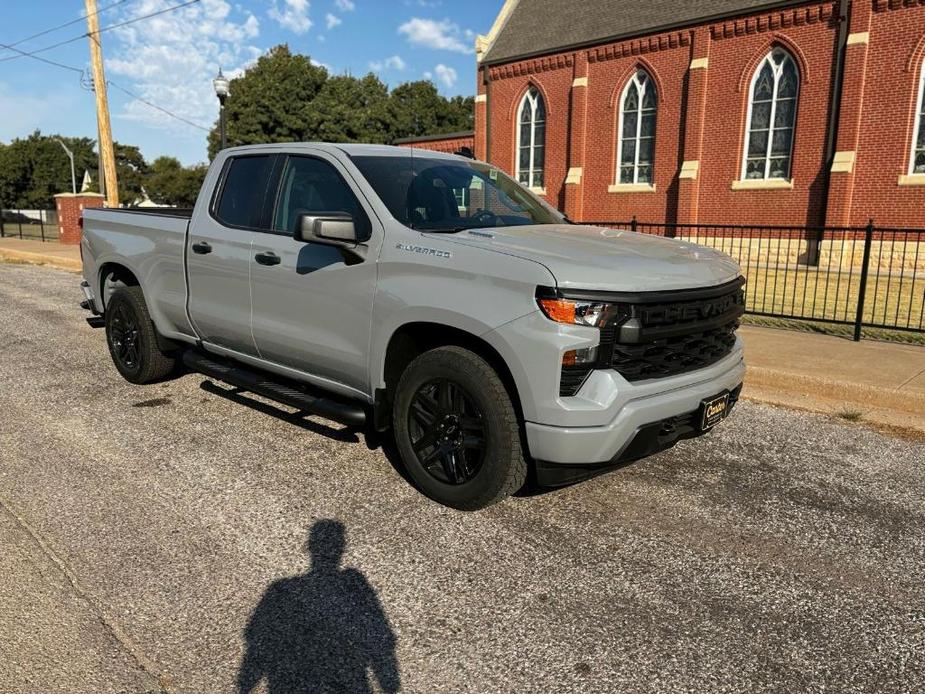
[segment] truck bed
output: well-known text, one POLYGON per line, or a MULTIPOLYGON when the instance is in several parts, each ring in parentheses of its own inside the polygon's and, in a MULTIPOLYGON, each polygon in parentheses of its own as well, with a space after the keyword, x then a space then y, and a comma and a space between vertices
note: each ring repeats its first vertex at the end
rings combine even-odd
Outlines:
POLYGON ((156 323, 167 337, 194 334, 186 312, 186 299, 187 291, 184 264, 184 252, 192 210, 179 208, 88 208, 83 211, 83 233, 82 250, 84 261, 84 276, 93 290, 98 311, 103 312, 106 295, 105 281, 108 274, 107 264, 116 264, 128 268, 145 290, 148 308, 156 323))

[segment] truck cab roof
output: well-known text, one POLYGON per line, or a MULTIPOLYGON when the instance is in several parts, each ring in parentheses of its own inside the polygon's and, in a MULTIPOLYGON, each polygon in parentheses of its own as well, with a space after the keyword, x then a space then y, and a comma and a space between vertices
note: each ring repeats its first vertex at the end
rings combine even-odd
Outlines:
POLYGON ((447 159, 467 161, 472 160, 459 156, 425 149, 377 144, 346 143, 310 142, 289 142, 285 143, 277 143, 234 147, 223 150, 222 154, 229 156, 252 152, 269 151, 277 151, 281 148, 286 148, 290 150, 297 150, 302 147, 334 153, 341 152, 351 156, 411 156, 413 150, 414 158, 447 159))

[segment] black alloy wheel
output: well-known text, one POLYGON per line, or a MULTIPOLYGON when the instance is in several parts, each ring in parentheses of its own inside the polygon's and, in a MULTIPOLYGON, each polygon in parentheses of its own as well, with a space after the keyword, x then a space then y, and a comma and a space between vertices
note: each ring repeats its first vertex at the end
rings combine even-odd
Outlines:
POLYGON ((135 315, 126 304, 120 303, 114 307, 111 321, 110 334, 110 340, 113 357, 127 370, 134 371, 138 369, 139 363, 139 325, 135 315))
POLYGON ((135 286, 117 288, 108 300, 105 311, 106 337, 108 348, 115 367, 127 381, 137 384, 153 383, 176 374, 176 355, 162 352, 158 344, 158 338, 140 287, 135 286))
POLYGON ((484 417, 474 398, 459 384, 445 378, 439 378, 425 383, 417 389, 412 399, 408 414, 408 427, 413 451, 419 463, 432 477, 446 484, 459 485, 470 481, 477 476, 484 462, 487 448, 487 432, 484 417))

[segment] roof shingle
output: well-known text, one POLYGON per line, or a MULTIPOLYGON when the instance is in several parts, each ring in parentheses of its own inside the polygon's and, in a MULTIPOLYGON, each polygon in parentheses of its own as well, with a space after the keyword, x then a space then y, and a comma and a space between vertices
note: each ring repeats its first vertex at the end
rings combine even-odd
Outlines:
POLYGON ((709 19, 746 13, 760 8, 796 4, 802 0, 586 0, 578 3, 566 0, 520 0, 485 56, 484 62, 495 63, 550 52, 567 47, 597 43, 605 40, 644 34, 663 29, 693 24, 709 19))

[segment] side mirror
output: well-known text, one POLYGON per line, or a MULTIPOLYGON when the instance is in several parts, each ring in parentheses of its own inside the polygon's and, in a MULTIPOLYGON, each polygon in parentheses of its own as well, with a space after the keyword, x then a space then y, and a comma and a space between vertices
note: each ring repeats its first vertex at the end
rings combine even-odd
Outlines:
POLYGON ((298 240, 336 246, 351 247, 357 245, 357 237, 355 224, 352 216, 344 212, 333 212, 329 213, 301 214, 294 236, 298 240))

